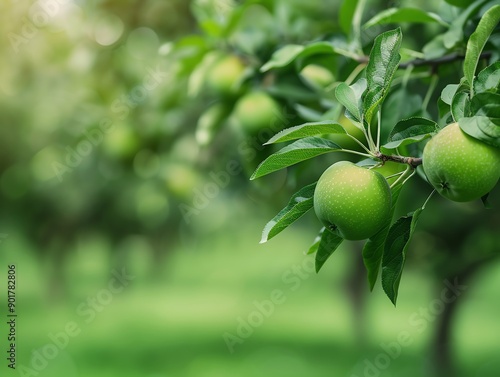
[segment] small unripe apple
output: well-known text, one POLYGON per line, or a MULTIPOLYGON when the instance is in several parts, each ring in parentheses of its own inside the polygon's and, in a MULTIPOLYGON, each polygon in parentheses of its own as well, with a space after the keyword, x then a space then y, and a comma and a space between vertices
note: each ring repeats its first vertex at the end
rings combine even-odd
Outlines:
POLYGON ((444 128, 428 142, 423 151, 423 169, 430 183, 441 195, 453 201, 462 202, 471 201, 480 198, 492 190, 500 178, 500 149, 488 145, 468 135, 462 131, 457 123, 453 123, 444 128))
POLYGON ((209 89, 219 95, 224 96, 232 95, 237 93, 245 70, 245 67, 242 61, 236 56, 225 56, 215 62, 213 65, 208 71, 206 78, 206 82, 209 89))
POLYGON ((113 138, 103 138, 103 149, 106 154, 111 157, 119 159, 123 159, 132 158, 140 147, 140 138, 134 131, 132 127, 124 124, 117 128, 113 132, 113 138))
POLYGON ((314 64, 310 64, 301 69, 300 75, 307 83, 316 88, 325 88, 330 85, 336 80, 332 72, 326 68, 320 65, 314 64))
POLYGON ((383 176, 377 172, 360 167, 346 161, 341 161, 330 166, 322 175, 317 184, 314 195, 314 207, 316 215, 323 224, 330 229, 338 231, 343 238, 350 240, 360 240, 368 238, 376 234, 389 221, 391 210, 391 203, 392 199, 389 185, 383 176))
POLYGON ((242 127, 245 132, 249 134, 254 134, 265 128, 272 129, 276 126, 276 122, 279 122, 279 117, 281 113, 279 104, 269 95, 262 91, 254 91, 242 97, 237 103, 235 107, 234 114, 236 120, 242 127))

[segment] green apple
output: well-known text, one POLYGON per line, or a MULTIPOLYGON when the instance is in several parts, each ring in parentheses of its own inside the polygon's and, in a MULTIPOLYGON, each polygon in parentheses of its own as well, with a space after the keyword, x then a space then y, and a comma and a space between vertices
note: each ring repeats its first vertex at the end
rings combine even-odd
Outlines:
POLYGON ((316 215, 327 228, 337 230, 342 237, 349 240, 362 240, 372 236, 382 229, 390 218, 392 198, 390 188, 385 178, 377 172, 360 167, 346 161, 341 161, 330 166, 322 175, 317 184, 314 195, 314 207, 316 215))
POLYGON ((243 77, 245 69, 245 66, 239 58, 235 56, 224 56, 215 62, 210 68, 207 73, 206 79, 206 83, 209 89, 219 95, 225 96, 232 95, 237 93, 243 77))
POLYGON ((236 120, 247 134, 256 134, 258 131, 267 128, 273 130, 279 120, 281 112, 279 104, 269 95, 262 91, 254 91, 242 97, 236 104, 234 111, 234 115, 236 120))
POLYGON ((121 124, 112 131, 112 136, 103 138, 103 146, 104 152, 109 156, 119 159, 125 159, 133 157, 140 147, 140 136, 133 130, 132 126, 125 124, 121 124))
POLYGON ((462 202, 471 201, 480 198, 492 190, 500 178, 500 150, 484 143, 468 135, 462 131, 457 123, 453 123, 444 128, 428 142, 423 151, 423 169, 430 183, 441 195, 453 201, 462 202))
POLYGON ((314 64, 310 64, 301 69, 300 75, 307 83, 316 88, 325 88, 330 85, 335 81, 335 78, 331 71, 324 67, 320 65, 314 64))

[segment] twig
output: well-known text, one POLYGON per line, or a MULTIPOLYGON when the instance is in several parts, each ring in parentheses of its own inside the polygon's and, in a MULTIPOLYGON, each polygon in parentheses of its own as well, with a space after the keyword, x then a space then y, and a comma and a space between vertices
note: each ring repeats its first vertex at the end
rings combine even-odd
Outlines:
MULTIPOLYGON (((465 56, 464 54, 456 53, 452 53, 438 58, 430 59, 416 59, 405 62, 399 64, 399 69, 405 69, 411 66, 413 67, 428 66, 432 67, 434 72, 438 66, 449 63, 457 61, 464 60, 465 56)), ((492 51, 485 51, 480 55, 480 59, 489 59, 492 55, 492 51)), ((362 56, 356 60, 360 63, 368 63, 370 57, 366 56, 362 56)))
POLYGON ((411 157, 392 155, 385 155, 379 152, 377 153, 376 153, 375 157, 379 159, 383 162, 392 161, 404 164, 408 164, 410 166, 415 169, 417 167, 422 164, 422 158, 411 157))
MULTIPOLYGON (((432 59, 417 59, 402 63, 398 67, 402 69, 409 67, 407 66, 412 66, 416 67, 421 66, 431 66, 435 68, 440 65, 452 62, 463 60, 465 58, 465 54, 453 53, 438 58, 432 59)), ((492 53, 493 52, 488 51, 481 53, 480 59, 487 59, 491 57, 492 53)))

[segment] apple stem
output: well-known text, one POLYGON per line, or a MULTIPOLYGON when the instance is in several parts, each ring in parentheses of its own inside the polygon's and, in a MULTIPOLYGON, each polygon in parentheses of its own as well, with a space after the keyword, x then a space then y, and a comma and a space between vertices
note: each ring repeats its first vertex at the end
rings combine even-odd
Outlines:
POLYGON ((417 170, 413 169, 410 175, 404 180, 402 185, 404 186, 408 180, 412 178, 416 173, 416 171, 417 170))
POLYGON ((427 204, 433 196, 435 194, 436 190, 434 189, 428 197, 421 208, 422 210, 425 209, 425 208, 427 204))
MULTIPOLYGON (((407 173, 411 170, 412 170, 411 166, 408 166, 406 170, 399 176, 397 180, 390 185, 390 187, 391 189, 397 185, 401 180, 405 178, 406 174, 407 173)), ((408 178, 412 176, 412 174, 408 177, 408 178)), ((406 182, 406 181, 407 180, 403 181, 406 182)))
POLYGON ((399 176, 405 173, 407 171, 404 171, 390 175, 384 178, 388 179, 393 178, 395 178, 393 177, 399 176))

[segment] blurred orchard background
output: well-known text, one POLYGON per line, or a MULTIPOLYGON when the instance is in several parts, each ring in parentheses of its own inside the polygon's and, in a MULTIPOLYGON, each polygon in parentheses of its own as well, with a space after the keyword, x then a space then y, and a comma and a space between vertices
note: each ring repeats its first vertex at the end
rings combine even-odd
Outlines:
MULTIPOLYGON (((262 228, 287 202, 291 194, 339 158, 335 154, 255 182, 248 181, 253 168, 273 149, 260 147, 276 130, 321 117, 339 117, 332 89, 355 65, 344 57, 316 56, 313 66, 307 61, 264 74, 259 69, 279 47, 289 43, 302 44, 315 40, 341 40, 340 0, 254 0, 159 0, 3 1, 0 6, 0 208, 0 281, 6 284, 7 265, 16 263, 18 284, 18 371, 9 370, 2 356, 1 376, 80 377, 365 376, 497 376, 500 369, 500 328, 499 189, 491 195, 495 210, 485 211, 480 202, 455 204, 436 197, 422 218, 409 251, 397 308, 393 307, 379 286, 370 295, 358 243, 345 243, 317 276, 312 270, 313 257, 305 254, 320 225, 312 213, 268 244, 258 245, 262 228), (263 134, 235 119, 235 103, 247 93, 262 93, 280 115, 263 134), (234 90, 222 82, 234 67, 224 65, 219 73, 210 71, 212 62, 226 58, 239 60, 243 79, 234 90), (453 303, 443 303, 442 293, 457 281, 465 287, 453 303), (109 285, 124 268, 129 277, 119 291, 110 293, 109 285), (67 323, 75 322, 81 332, 60 346, 67 323)), ((413 102, 401 104, 397 93, 388 99, 386 117, 410 115, 419 109, 431 80, 426 70, 406 89, 414 94, 413 102)), ((403 24, 404 47, 417 50, 443 30, 440 24, 403 24)), ((436 12, 450 6, 442 1, 369 1, 362 21, 389 7, 412 6, 436 12)), ((416 179, 403 193, 400 214, 412 209, 405 205, 426 199, 430 187, 416 179)), ((450 83, 462 67, 453 64, 440 73, 439 89, 450 83)), ((1 325, 0 343, 5 357, 7 327, 1 325)), ((364 36, 366 54, 375 35, 368 30, 364 36)), ((6 288, 2 284, 1 315, 6 314, 6 288)), ((246 111, 258 119, 264 111, 258 106, 246 111)), ((436 115, 436 93, 427 110, 436 115)))

